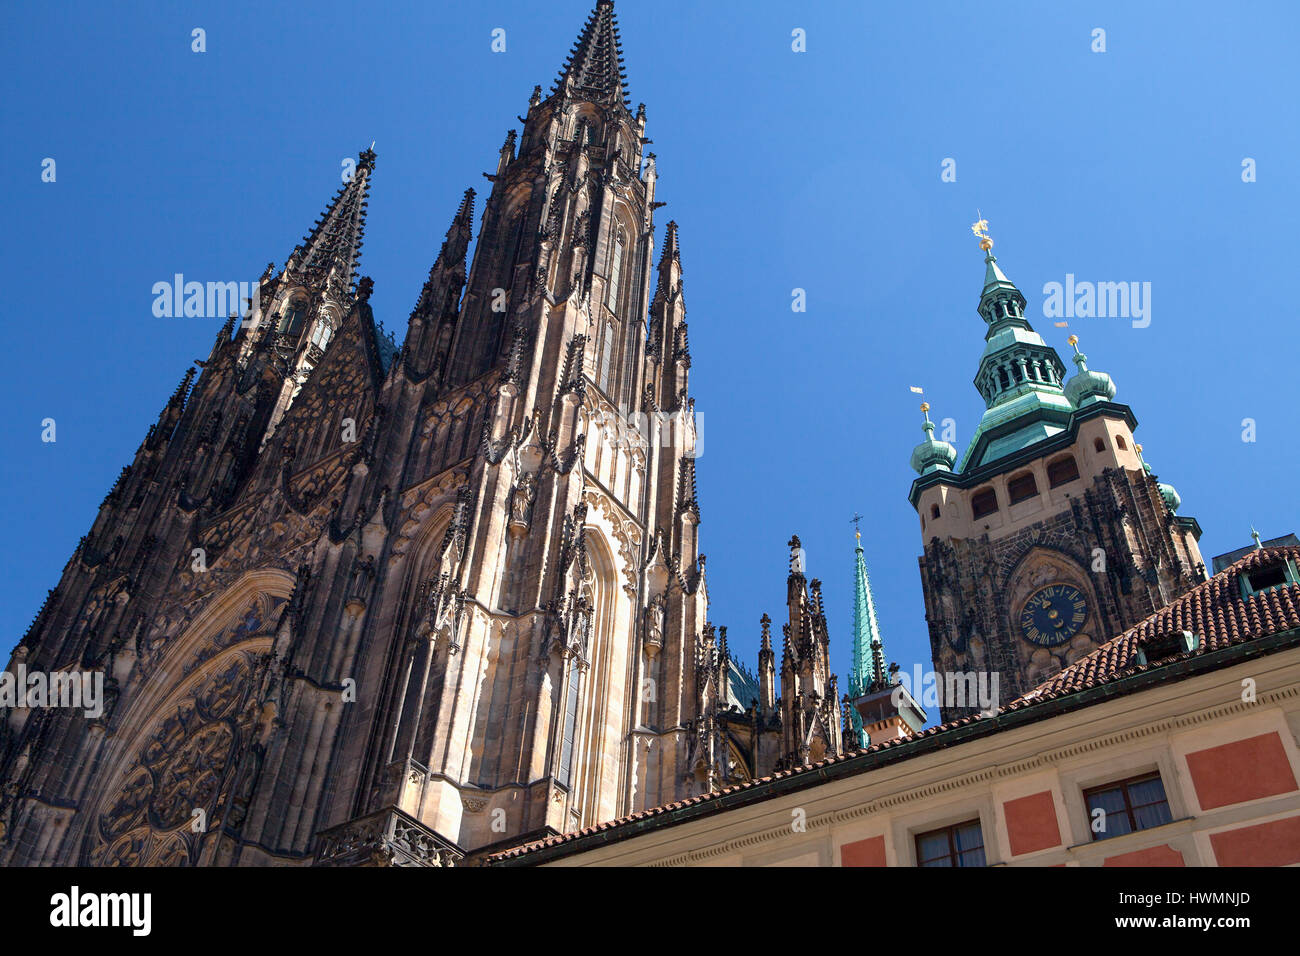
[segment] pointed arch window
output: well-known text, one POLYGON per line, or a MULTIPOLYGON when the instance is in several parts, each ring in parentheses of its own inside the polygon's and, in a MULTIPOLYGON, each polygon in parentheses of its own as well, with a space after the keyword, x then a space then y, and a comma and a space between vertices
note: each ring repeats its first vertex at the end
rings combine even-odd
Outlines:
POLYGON ((613 378, 614 351, 616 335, 615 323, 607 321, 605 325, 598 372, 598 384, 601 390, 608 395, 613 378))
POLYGON ((301 330, 306 312, 306 302, 305 298, 298 297, 290 301, 281 318, 277 331, 284 335, 297 335, 301 330))
POLYGON ((622 234, 616 237, 611 258, 611 265, 608 284, 607 305, 610 311, 617 313, 618 311, 624 253, 624 240, 622 234))
POLYGON ((578 692, 580 671, 577 655, 570 657, 568 668, 568 680, 558 773, 558 782, 567 789, 571 786, 573 758, 579 696, 578 692))
POLYGON ((329 324, 325 320, 317 323, 312 336, 311 343, 323 351, 325 350, 332 336, 332 330, 329 324))

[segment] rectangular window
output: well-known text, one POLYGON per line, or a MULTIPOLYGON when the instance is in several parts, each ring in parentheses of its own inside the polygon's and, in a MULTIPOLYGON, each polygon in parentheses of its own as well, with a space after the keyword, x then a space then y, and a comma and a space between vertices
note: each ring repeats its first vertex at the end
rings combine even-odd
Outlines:
POLYGON ((1008 492, 1010 504, 1015 504, 1038 495, 1035 478, 1032 473, 1025 473, 1011 479, 1008 483, 1008 492))
POLYGON ((960 824, 920 834, 915 837, 918 867, 981 867, 986 866, 981 826, 977 819, 960 824))
POLYGON ((978 492, 972 498, 973 518, 978 519, 998 511, 997 497, 993 489, 989 488, 978 492))
POLYGON ((610 310, 617 313, 618 308, 624 250, 623 242, 621 238, 615 240, 608 283, 607 306, 610 310))
POLYGON ((1287 584, 1287 575, 1283 565, 1275 565, 1249 573, 1249 583, 1252 591, 1257 592, 1282 585, 1287 584))
POLYGON ((1084 795, 1089 814, 1089 821, 1094 840, 1110 838, 1170 823, 1172 818, 1159 772, 1155 772, 1084 791, 1084 795))
POLYGON ((1055 488, 1078 478, 1079 474, 1076 461, 1070 456, 1059 459, 1048 464, 1047 470, 1050 487, 1055 488))

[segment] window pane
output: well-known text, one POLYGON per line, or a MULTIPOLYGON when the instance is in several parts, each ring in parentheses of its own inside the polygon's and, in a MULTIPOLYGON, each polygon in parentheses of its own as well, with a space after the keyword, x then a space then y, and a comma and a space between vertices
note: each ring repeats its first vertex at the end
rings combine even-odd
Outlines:
POLYGON ((1162 802, 1148 806, 1136 808, 1133 814, 1135 818, 1137 829, 1145 829, 1165 824, 1173 821, 1167 803, 1162 802))
POLYGON ((612 375, 612 367, 615 342, 615 330, 613 324, 606 324, 602 355, 600 361, 599 384, 600 389, 608 393, 612 375))
MULTIPOLYGON (((949 852, 949 846, 948 835, 946 831, 940 831, 936 833, 922 835, 917 837, 918 859, 922 861, 929 861, 941 857, 947 859, 949 852)), ((939 865, 952 865, 947 862, 939 865)))
POLYGON ((1131 803, 1135 806, 1165 802, 1165 793, 1163 789, 1162 782, 1158 776, 1146 780, 1134 782, 1128 785, 1131 803))
POLYGON ((985 854, 982 847, 977 849, 964 852, 959 855, 959 860, 958 865, 962 867, 982 867, 986 866, 985 854))
POLYGON ((1101 820, 1102 831, 1093 830, 1094 839, 1102 839, 1125 834, 1132 831, 1121 788, 1094 792, 1087 794, 1089 814, 1089 827, 1097 826, 1098 815, 1094 812, 1100 808, 1106 814, 1101 820))
POLYGON ((982 850, 983 846, 982 839, 982 833, 979 823, 959 827, 955 834, 955 843, 958 851, 982 850))
POLYGON ((1090 811, 1100 808, 1109 813, 1123 812, 1125 807, 1122 790, 1118 788, 1109 790, 1092 792, 1088 796, 1088 805, 1090 811))
POLYGON ((621 278, 623 255, 623 242, 619 240, 615 243, 609 280, 609 287, 607 301, 608 308, 612 311, 617 309, 621 278))
POLYGON ((953 867, 952 858, 946 855, 932 860, 920 862, 919 866, 926 867, 953 867))

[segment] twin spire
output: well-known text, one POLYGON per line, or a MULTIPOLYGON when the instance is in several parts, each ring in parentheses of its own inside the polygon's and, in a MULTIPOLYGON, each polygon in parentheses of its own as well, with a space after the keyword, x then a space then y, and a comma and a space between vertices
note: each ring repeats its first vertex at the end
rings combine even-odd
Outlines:
POLYGON ((344 183, 312 230, 295 250, 290 260, 291 268, 307 280, 327 278, 333 272, 342 289, 350 289, 358 266, 363 239, 370 178, 373 171, 376 155, 372 147, 361 152, 349 179, 344 183))
MULTIPOLYGON (((291 257, 288 268, 306 282, 327 280, 332 272, 339 287, 350 290, 355 280, 363 240, 369 185, 376 157, 373 145, 360 153, 353 172, 291 257)), ((558 77, 555 92, 568 88, 579 91, 594 102, 617 103, 629 109, 621 44, 612 0, 598 0, 558 77)), ((474 191, 467 190, 434 268, 463 264, 471 237, 474 191)))
POLYGON ((599 0, 558 76, 553 91, 557 93, 568 87, 582 92, 598 103, 619 103, 630 109, 626 88, 627 78, 622 66, 622 50, 612 0, 599 0))

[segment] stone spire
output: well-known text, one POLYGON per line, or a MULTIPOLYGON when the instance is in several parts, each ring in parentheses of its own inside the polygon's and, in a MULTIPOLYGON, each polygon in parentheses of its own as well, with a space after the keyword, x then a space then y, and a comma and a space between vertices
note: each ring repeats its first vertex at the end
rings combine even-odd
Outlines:
POLYGON ((333 277, 333 284, 342 289, 350 289, 359 260, 363 237, 369 185, 376 157, 373 147, 361 151, 350 179, 344 183, 312 230, 294 251, 287 271, 308 284, 333 277))
POLYGON ((680 294, 682 273, 678 229, 676 221, 668 221, 666 228, 665 240, 657 271, 658 276, 655 297, 656 301, 680 294))
POLYGON ((796 534, 790 540, 790 568, 787 583, 788 622, 784 629, 785 637, 780 677, 781 687, 782 753, 779 765, 783 768, 805 765, 842 753, 842 721, 837 679, 829 670, 829 638, 822 607, 820 581, 806 579, 805 552, 796 534))
POLYGON ((649 326, 647 338, 647 357, 660 367, 656 400, 662 409, 675 410, 686 405, 689 386, 690 352, 684 302, 681 259, 677 223, 670 221, 667 226, 664 246, 657 269, 657 282, 650 308, 649 326))
POLYGON ((772 621, 765 612, 761 618, 761 644, 758 657, 760 693, 760 709, 763 714, 769 714, 775 709, 775 655, 772 645, 770 626, 772 621))
MULTIPOLYGON (((852 653, 848 693, 854 699, 886 685, 887 679, 884 663, 882 641, 859 531, 856 535, 854 584, 854 601, 852 653)), ((858 710, 849 707, 852 730, 859 747, 867 746, 868 739, 858 710)))
POLYGON ((572 49, 556 81, 554 92, 579 91, 582 96, 592 102, 607 104, 618 103, 630 109, 626 91, 626 75, 622 66, 622 50, 612 0, 599 0, 572 49))
POLYGON ((448 229, 438 256, 431 267, 415 308, 416 312, 432 308, 437 313, 447 304, 438 300, 438 291, 446 291, 447 286, 454 285, 457 298, 464 283, 466 274, 466 257, 468 246, 472 238, 472 221, 474 208, 475 190, 469 187, 465 192, 457 211, 448 229))
POLYGON ((466 190, 450 225, 439 253, 431 268, 408 322, 408 330, 404 347, 404 361, 409 374, 419 377, 431 374, 437 378, 445 367, 447 356, 459 311, 461 295, 467 278, 466 256, 472 233, 475 191, 471 188, 466 190))

